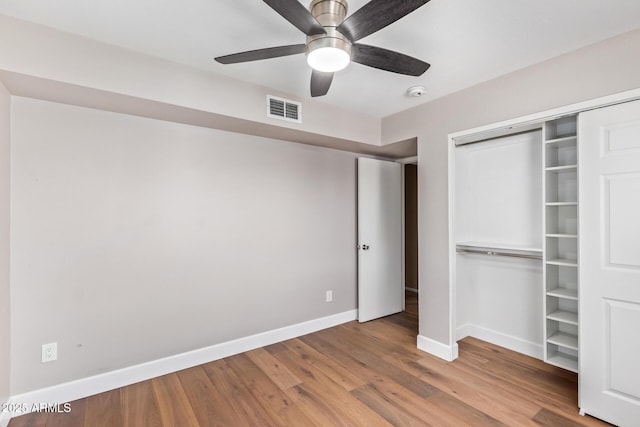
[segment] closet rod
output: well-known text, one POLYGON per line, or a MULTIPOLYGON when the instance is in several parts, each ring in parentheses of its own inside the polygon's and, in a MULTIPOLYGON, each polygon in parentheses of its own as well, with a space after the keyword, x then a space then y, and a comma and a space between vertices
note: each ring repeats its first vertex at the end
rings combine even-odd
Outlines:
POLYGON ((465 138, 459 138, 455 140, 455 147, 485 142, 506 137, 541 131, 542 127, 542 123, 537 123, 534 125, 530 125, 519 128, 499 129, 495 131, 491 131, 465 138))
POLYGON ((478 254, 509 257, 531 259, 542 260, 542 255, 535 255, 523 254, 508 252, 503 252, 495 250, 473 249, 457 249, 456 251, 457 253, 478 254))

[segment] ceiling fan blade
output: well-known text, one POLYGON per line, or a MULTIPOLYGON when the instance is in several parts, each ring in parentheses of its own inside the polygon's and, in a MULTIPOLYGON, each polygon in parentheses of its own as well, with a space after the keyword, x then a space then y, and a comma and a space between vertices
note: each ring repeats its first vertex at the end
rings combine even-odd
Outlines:
POLYGON ((317 97, 326 95, 331 85, 333 79, 334 73, 328 72, 322 72, 314 70, 313 69, 311 79, 311 97, 317 97))
POLYGON ((322 26, 308 10, 297 0, 264 0, 268 5, 288 21, 308 36, 315 35, 326 34, 326 32, 322 26))
POLYGON ((254 50, 233 54, 222 56, 215 58, 216 61, 223 64, 230 64, 246 62, 267 59, 304 53, 306 49, 306 44, 297 44, 295 45, 290 45, 254 50))
POLYGON ((338 26, 337 30, 350 40, 354 42, 367 36, 389 25, 407 15, 428 2, 430 0, 372 0, 355 12, 338 26))
POLYGON ((353 44, 351 57, 352 61, 371 67, 377 68, 383 70, 413 76, 421 76, 430 66, 430 64, 415 58, 393 51, 377 47, 360 44, 353 44))

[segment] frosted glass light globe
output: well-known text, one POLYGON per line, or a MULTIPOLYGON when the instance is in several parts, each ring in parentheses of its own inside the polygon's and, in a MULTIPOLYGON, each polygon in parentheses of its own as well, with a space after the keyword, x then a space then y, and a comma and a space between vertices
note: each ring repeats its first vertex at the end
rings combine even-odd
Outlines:
POLYGON ((335 72, 346 68, 350 61, 350 55, 345 51, 339 48, 333 47, 321 47, 310 51, 307 55, 307 61, 310 67, 318 71, 325 72, 335 72))

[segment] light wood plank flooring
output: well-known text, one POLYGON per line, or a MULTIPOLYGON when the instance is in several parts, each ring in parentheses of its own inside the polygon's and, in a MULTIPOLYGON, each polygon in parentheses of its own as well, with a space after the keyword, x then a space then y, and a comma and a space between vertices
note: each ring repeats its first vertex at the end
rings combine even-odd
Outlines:
POLYGON ((416 350, 417 301, 407 301, 407 312, 362 324, 353 322, 77 401, 73 402, 71 414, 30 414, 12 419, 9 427, 142 426, 478 426, 589 426, 606 425, 595 418, 578 416, 576 375, 530 358, 472 338, 460 341, 460 358, 450 364, 416 350))

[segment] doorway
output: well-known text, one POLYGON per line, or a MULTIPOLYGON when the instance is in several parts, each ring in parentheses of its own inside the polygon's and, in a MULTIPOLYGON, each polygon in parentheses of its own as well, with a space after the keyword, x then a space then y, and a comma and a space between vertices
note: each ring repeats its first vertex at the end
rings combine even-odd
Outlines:
POLYGON ((417 164, 415 163, 404 164, 404 255, 405 311, 409 314, 414 315, 418 318, 418 295, 419 291, 418 272, 418 197, 417 164))
POLYGON ((388 161, 370 158, 358 158, 358 321, 363 322, 402 312, 409 314, 417 329, 418 315, 418 222, 417 156, 397 161, 388 161))

